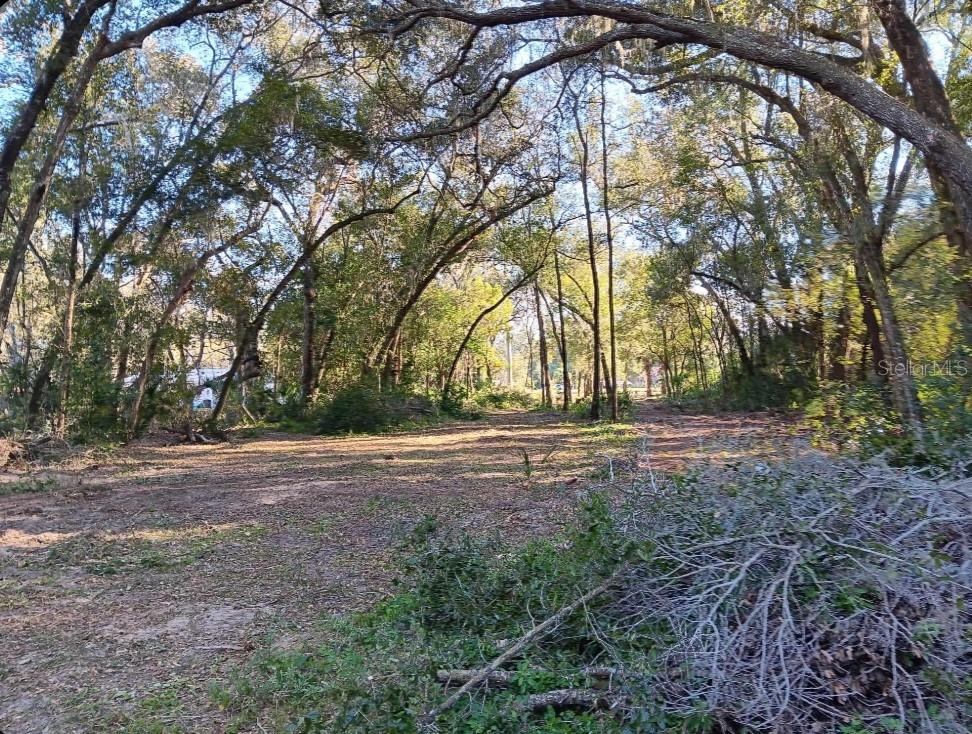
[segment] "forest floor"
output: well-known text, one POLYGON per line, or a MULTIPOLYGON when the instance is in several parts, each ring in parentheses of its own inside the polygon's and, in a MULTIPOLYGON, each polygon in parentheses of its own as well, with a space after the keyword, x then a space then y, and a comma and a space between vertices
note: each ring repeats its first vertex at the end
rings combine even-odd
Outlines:
POLYGON ((631 457, 635 441, 645 436, 653 469, 673 469, 703 459, 717 460, 778 453, 793 430, 790 420, 767 414, 681 415, 649 402, 637 404, 635 422, 616 426, 587 424, 540 412, 499 412, 477 422, 450 422, 418 430, 374 436, 327 438, 276 433, 235 437, 219 445, 168 445, 161 439, 134 444, 100 457, 89 453, 24 475, 0 477, 0 729, 4 734, 177 731, 220 732, 221 715, 211 703, 207 687, 264 645, 291 646, 320 615, 363 609, 390 590, 395 546, 422 516, 435 515, 449 525, 475 532, 495 532, 514 541, 554 533, 569 520, 576 496, 603 475, 608 456, 631 457))

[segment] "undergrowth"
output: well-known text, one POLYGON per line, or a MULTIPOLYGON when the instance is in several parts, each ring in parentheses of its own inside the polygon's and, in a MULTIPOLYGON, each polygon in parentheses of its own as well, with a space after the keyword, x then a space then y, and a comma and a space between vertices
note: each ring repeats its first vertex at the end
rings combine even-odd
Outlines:
POLYGON ((439 404, 443 411, 454 417, 465 419, 477 419, 482 417, 485 410, 528 408, 534 407, 535 403, 534 399, 527 393, 499 386, 490 386, 471 391, 462 384, 454 383, 440 395, 439 404))
POLYGON ((968 549, 972 531, 959 484, 886 467, 814 457, 779 466, 737 464, 666 478, 635 474, 608 483, 612 492, 587 496, 572 531, 515 549, 497 539, 452 532, 427 517, 399 550, 397 593, 366 613, 323 621, 316 642, 297 649, 267 648, 211 690, 212 700, 232 718, 228 731, 337 732, 424 732, 422 717, 449 695, 436 671, 480 670, 530 630, 594 588, 605 588, 504 665, 505 679, 474 691, 436 717, 434 730, 443 734, 487 733, 720 734, 726 732, 861 734, 967 732, 962 722, 972 717, 972 628, 968 549), (605 707, 535 707, 539 694, 592 689, 611 703, 605 707), (591 682, 594 670, 612 670, 610 684, 591 682))
MULTIPOLYGON (((476 537, 444 530, 434 518, 425 518, 400 549, 398 592, 368 613, 324 620, 320 631, 321 643, 298 650, 266 649, 222 684, 213 684, 212 695, 217 705, 232 713, 231 731, 245 731, 257 721, 287 732, 418 732, 420 715, 445 697, 436 670, 481 667, 538 620, 549 615, 604 578, 617 564, 624 550, 612 530, 607 504, 596 498, 586 505, 581 523, 568 537, 533 541, 516 550, 494 537, 476 537)), ((640 731, 621 721, 582 711, 522 711, 514 704, 530 694, 580 685, 584 667, 595 664, 605 651, 582 614, 560 627, 557 646, 533 650, 516 662, 510 685, 491 696, 478 696, 439 717, 439 732, 614 733, 640 731)))
POLYGON ((825 384, 817 396, 806 405, 805 421, 811 430, 814 443, 820 447, 865 458, 881 455, 888 463, 896 466, 923 465, 947 467, 963 461, 972 469, 972 405, 961 386, 953 380, 939 376, 931 376, 917 380, 918 394, 924 411, 926 434, 924 444, 918 447, 902 428, 897 414, 888 407, 888 387, 866 383, 850 386, 842 384, 825 384))
POLYGON ((58 483, 56 479, 50 478, 24 478, 0 483, 0 496, 50 492, 58 487, 58 483))
MULTIPOLYGON (((633 399, 630 393, 626 390, 618 392, 618 407, 619 419, 624 420, 628 420, 631 418, 633 409, 633 399)), ((571 414, 579 418, 587 418, 590 416, 591 404, 591 397, 583 397, 574 401, 570 407, 571 414)), ((610 414, 610 404, 607 395, 601 395, 601 413, 602 417, 608 417, 610 414)))
POLYGON ((355 433, 371 434, 416 428, 438 422, 442 417, 441 412, 434 401, 423 395, 402 391, 383 391, 369 384, 359 384, 344 389, 306 408, 298 402, 290 401, 271 407, 266 413, 266 424, 286 431, 319 435, 333 435, 355 433))

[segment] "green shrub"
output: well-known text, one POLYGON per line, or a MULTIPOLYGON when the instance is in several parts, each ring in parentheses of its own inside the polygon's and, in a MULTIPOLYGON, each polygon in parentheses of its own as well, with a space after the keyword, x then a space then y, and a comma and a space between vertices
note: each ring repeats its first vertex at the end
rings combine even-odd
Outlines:
POLYGON ((559 543, 547 539, 532 541, 515 553, 498 537, 479 537, 443 530, 434 518, 427 518, 419 524, 402 548, 400 586, 408 588, 416 603, 416 612, 426 628, 453 631, 462 630, 475 635, 513 635, 535 615, 554 612, 574 597, 577 589, 596 584, 596 580, 612 566, 621 553, 614 539, 605 501, 595 496, 582 507, 580 523, 559 543))
POLYGON ((531 408, 534 404, 534 400, 531 396, 524 392, 502 387, 493 386, 487 390, 478 392, 473 395, 473 401, 478 405, 484 408, 504 409, 523 408, 531 408))
POLYGON ((316 432, 326 434, 357 432, 365 433, 382 431, 393 427, 416 423, 423 423, 437 418, 439 414, 436 404, 425 396, 396 392, 381 392, 377 388, 366 385, 357 385, 338 392, 320 409, 311 413, 306 420, 312 420, 316 425, 316 432))
POLYGON ((867 456, 873 455, 887 449, 901 450, 905 440, 901 432, 898 419, 888 406, 888 397, 884 389, 868 383, 849 385, 839 383, 825 386, 820 394, 808 403, 804 415, 811 428, 814 442, 820 446, 867 456))
POLYGON ((955 379, 941 376, 928 376, 915 381, 925 418, 926 438, 924 446, 917 446, 902 428, 899 417, 890 406, 889 387, 865 383, 850 385, 839 383, 824 386, 819 395, 807 403, 805 419, 812 432, 813 441, 820 446, 866 458, 880 454, 892 465, 926 465, 949 466, 972 455, 972 413, 965 392, 955 379))
MULTIPOLYGON (((513 639, 575 598, 579 591, 598 584, 617 563, 623 547, 613 529, 606 502, 595 497, 583 507, 581 523, 565 538, 532 542, 516 549, 494 537, 476 537, 446 530, 433 517, 421 521, 400 549, 397 593, 370 612, 324 622, 324 642, 297 650, 266 649, 211 692, 215 702, 236 717, 228 731, 250 731, 252 720, 271 721, 282 731, 363 734, 374 732, 418 732, 420 715, 444 700, 447 693, 434 677, 438 668, 476 668, 501 652, 503 640, 513 639)), ((570 711, 533 713, 516 708, 515 703, 530 694, 584 685, 583 667, 594 664, 604 649, 580 612, 557 629, 554 645, 533 647, 517 662, 508 688, 478 695, 440 716, 437 725, 442 734, 494 733, 525 734, 615 734, 655 731, 631 718, 570 711)))
MULTIPOLYGON (((618 408, 619 418, 626 419, 631 417, 633 408, 633 399, 630 393, 626 389, 618 394, 618 408)), ((585 397, 576 400, 571 404, 570 413, 576 417, 581 418, 587 418, 590 416, 591 404, 591 397, 585 397)), ((601 417, 605 418, 610 416, 610 406, 607 395, 601 394, 601 417)))
POLYGON ((385 429, 394 423, 396 418, 385 396, 376 389, 368 386, 359 385, 337 392, 319 415, 319 430, 323 433, 372 432, 385 429))
POLYGON ((463 384, 453 383, 440 397, 439 404, 443 412, 456 418, 467 420, 477 420, 483 417, 483 412, 481 408, 473 399, 468 389, 463 384))

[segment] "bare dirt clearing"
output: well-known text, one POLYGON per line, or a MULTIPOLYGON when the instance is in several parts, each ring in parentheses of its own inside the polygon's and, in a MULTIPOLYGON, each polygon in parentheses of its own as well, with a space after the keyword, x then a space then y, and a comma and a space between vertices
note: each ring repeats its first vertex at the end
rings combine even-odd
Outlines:
POLYGON ((722 448, 727 456, 748 454, 780 431, 779 422, 766 416, 681 416, 650 406, 638 408, 639 427, 587 426, 542 413, 501 413, 476 423, 451 423, 412 432, 376 436, 333 438, 270 434, 213 446, 131 446, 98 467, 53 475, 57 486, 0 497, 0 729, 7 734, 41 732, 143 731, 125 727, 146 704, 168 707, 174 731, 220 731, 219 714, 208 703, 207 684, 273 634, 279 645, 300 638, 300 628, 323 614, 362 608, 387 592, 393 573, 389 558, 398 540, 422 517, 433 513, 456 527, 519 539, 555 532, 570 517, 573 498, 606 454, 624 454, 637 433, 648 434, 653 467, 671 468, 722 448))

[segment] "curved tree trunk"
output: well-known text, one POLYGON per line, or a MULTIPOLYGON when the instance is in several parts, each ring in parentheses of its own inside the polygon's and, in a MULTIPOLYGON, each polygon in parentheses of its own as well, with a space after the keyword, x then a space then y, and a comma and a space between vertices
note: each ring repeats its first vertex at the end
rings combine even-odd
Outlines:
POLYGON ((79 5, 74 15, 68 18, 51 54, 44 63, 27 100, 19 110, 5 138, 0 154, 0 228, 4 223, 11 190, 11 177, 13 169, 23 148, 36 126, 39 118, 56 84, 78 52, 83 35, 90 25, 93 15, 100 9, 109 4, 109 0, 87 0, 79 5))
POLYGON ((315 369, 314 360, 314 344, 316 320, 315 307, 317 294, 315 285, 316 273, 311 263, 307 262, 302 269, 303 322, 301 360, 301 400, 304 406, 308 405, 314 386, 315 369))
POLYGON ((525 285, 535 276, 540 267, 525 275, 511 287, 504 291, 500 298, 481 312, 472 323, 468 329, 455 355, 443 384, 443 396, 448 395, 459 362, 464 351, 472 337, 475 330, 478 326, 487 316, 498 308, 514 293, 525 285))
POLYGON ((881 365, 882 371, 886 370, 891 386, 894 405, 900 415, 904 428, 919 448, 924 444, 924 432, 922 411, 913 379, 905 345, 903 333, 893 306, 883 265, 874 245, 861 248, 860 257, 866 269, 881 318, 881 326, 890 359, 888 364, 881 365))

